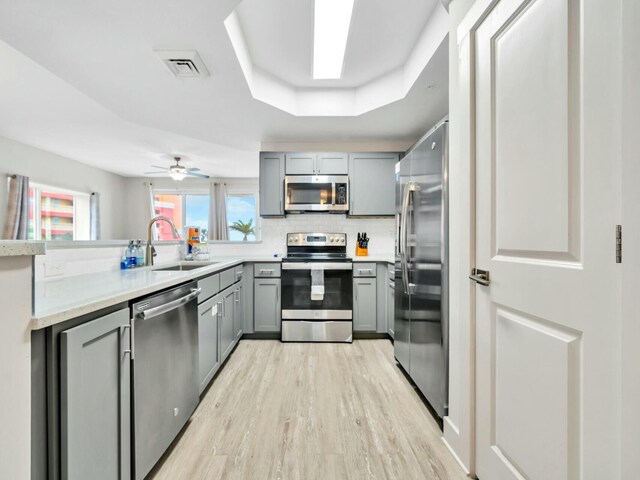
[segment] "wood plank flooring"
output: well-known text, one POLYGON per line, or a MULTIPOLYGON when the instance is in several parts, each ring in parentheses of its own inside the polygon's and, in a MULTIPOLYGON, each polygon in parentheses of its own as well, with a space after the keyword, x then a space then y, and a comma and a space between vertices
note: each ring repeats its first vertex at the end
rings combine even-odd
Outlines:
POLYGON ((148 477, 156 480, 243 479, 322 480, 359 479, 454 480, 467 478, 443 444, 437 424, 394 362, 392 344, 387 340, 362 340, 349 344, 293 344, 262 340, 243 340, 213 383, 181 436, 148 477))

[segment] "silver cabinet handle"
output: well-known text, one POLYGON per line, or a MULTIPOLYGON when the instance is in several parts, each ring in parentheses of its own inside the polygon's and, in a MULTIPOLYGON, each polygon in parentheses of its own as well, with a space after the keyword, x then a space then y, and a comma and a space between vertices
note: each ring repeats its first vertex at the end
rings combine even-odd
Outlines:
POLYGON ((161 315, 177 308, 187 303, 196 298, 200 295, 202 288, 197 288, 195 289, 191 289, 191 293, 187 295, 176 300, 172 301, 160 306, 149 309, 137 314, 143 319, 147 319, 155 317, 161 315))
POLYGON ((218 311, 217 315, 219 319, 220 318, 223 316, 223 308, 224 302, 219 302, 217 303, 218 307, 218 311))
POLYGON ((372 269, 359 269, 358 272, 361 275, 365 274, 367 271, 370 274, 372 274, 372 269))
POLYGON ((279 290, 280 290, 279 286, 276 285, 276 300, 279 300, 280 299, 280 295, 279 290))
POLYGON ((123 331, 128 329, 130 333, 129 340, 129 349, 125 349, 122 351, 123 355, 130 355, 131 359, 133 359, 133 351, 132 334, 131 325, 124 325, 120 327, 123 331))
POLYGON ((479 284, 487 287, 490 283, 490 272, 484 270, 473 268, 471 274, 468 278, 479 284))
POLYGON ((274 271, 274 269, 260 269, 260 273, 263 274, 269 275, 273 275, 274 271))
POLYGON ((235 302, 238 303, 239 303, 240 299, 239 294, 239 289, 236 289, 235 293, 234 291, 235 302))

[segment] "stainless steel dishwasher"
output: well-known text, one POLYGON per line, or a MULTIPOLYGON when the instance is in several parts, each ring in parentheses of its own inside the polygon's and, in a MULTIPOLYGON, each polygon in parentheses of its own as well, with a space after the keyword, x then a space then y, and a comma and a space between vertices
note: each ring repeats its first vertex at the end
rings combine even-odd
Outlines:
POLYGON ((159 294, 148 297, 134 304, 132 314, 132 361, 134 417, 134 474, 136 479, 143 479, 151 470, 191 416, 199 402, 198 353, 198 331, 197 298, 200 292, 195 281, 159 294))

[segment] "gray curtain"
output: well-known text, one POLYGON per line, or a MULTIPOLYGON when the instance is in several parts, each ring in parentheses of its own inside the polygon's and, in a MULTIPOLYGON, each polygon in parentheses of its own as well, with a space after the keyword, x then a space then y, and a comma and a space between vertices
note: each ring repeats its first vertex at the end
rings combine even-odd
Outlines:
MULTIPOLYGON (((150 182, 144 183, 144 187, 146 191, 147 205, 148 210, 149 214, 149 217, 147 221, 151 221, 156 215, 155 211, 154 200, 153 184, 150 182)), ((158 240, 157 223, 152 226, 152 240, 158 240)))
POLYGON ((24 176, 16 175, 12 175, 9 181, 9 191, 6 218, 3 233, 3 239, 12 240, 28 240, 29 206, 29 178, 24 176))
POLYGON ((90 197, 90 240, 100 240, 100 194, 96 192, 93 192, 90 197))
POLYGON ((209 240, 228 240, 228 221, 227 223, 226 186, 224 183, 212 183, 210 186, 210 197, 211 201, 209 219, 209 240))

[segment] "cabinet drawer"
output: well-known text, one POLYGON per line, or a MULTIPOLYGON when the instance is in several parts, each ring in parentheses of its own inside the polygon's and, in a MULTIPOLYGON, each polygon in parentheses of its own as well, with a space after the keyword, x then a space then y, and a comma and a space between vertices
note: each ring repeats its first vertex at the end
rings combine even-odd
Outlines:
POLYGON ((198 299, 199 303, 201 303, 205 301, 209 298, 216 294, 220 291, 220 274, 215 274, 208 277, 198 280, 198 287, 202 289, 202 291, 198 299))
POLYGON ((272 277, 277 278, 281 276, 281 265, 278 263, 256 263, 254 267, 254 277, 272 277))
POLYGON ((376 263, 363 263, 357 262, 353 264, 353 277, 376 277, 376 263))
POLYGON ((235 271, 234 267, 229 269, 225 270, 220 273, 220 290, 223 290, 235 283, 236 279, 235 271))

